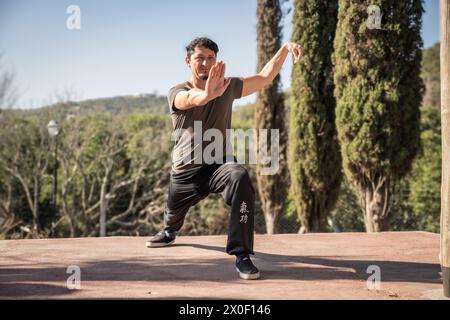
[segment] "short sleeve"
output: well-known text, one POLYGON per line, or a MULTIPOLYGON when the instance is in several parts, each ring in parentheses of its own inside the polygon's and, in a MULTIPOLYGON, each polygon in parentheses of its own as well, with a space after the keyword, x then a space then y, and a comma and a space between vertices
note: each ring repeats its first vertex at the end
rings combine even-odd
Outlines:
POLYGON ((174 102, 175 98, 178 93, 183 91, 187 91, 187 89, 183 87, 179 86, 175 86, 170 89, 167 97, 170 110, 170 114, 172 114, 180 110, 175 107, 174 102))
POLYGON ((233 99, 238 99, 242 97, 243 83, 243 79, 241 78, 232 78, 230 85, 232 88, 233 99))

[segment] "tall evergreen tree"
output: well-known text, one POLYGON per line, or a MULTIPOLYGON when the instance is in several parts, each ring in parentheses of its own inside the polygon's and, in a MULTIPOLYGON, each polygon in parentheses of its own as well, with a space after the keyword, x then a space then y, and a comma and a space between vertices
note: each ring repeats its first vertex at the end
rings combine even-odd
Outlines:
POLYGON ((357 189, 367 232, 383 231, 389 229, 391 197, 399 180, 410 171, 412 162, 419 149, 420 141, 420 106, 424 90, 424 86, 420 76, 420 69, 422 41, 420 33, 423 8, 421 0, 407 0, 403 1, 391 0, 339 0, 338 23, 334 45, 335 51, 333 56, 335 93, 337 101, 336 116, 338 135, 341 145, 345 174, 357 189))
MULTIPOLYGON (((256 174, 257 178, 258 189, 266 224, 266 229, 268 234, 276 233, 276 226, 277 220, 284 210, 287 193, 286 183, 287 175, 286 152, 287 135, 285 123, 285 115, 283 94, 280 90, 280 77, 278 74, 271 84, 260 90, 258 94, 255 114, 256 128, 270 129, 279 129, 279 168, 276 174, 272 175, 263 175, 261 171, 261 166, 260 161, 258 161, 256 174)), ((262 69, 278 51, 281 46, 281 25, 282 13, 279 0, 258 0, 257 7, 258 26, 257 24, 258 71, 262 69)), ((271 141, 270 136, 268 141, 271 141)))
POLYGON ((289 168, 291 176, 291 186, 300 220, 304 231, 309 232, 325 231, 327 218, 336 205, 341 178, 341 161, 335 125, 335 100, 333 96, 333 80, 331 58, 337 18, 337 0, 296 0, 294 5, 292 41, 303 45, 304 51, 301 63, 294 65, 292 72, 292 99, 290 113, 289 148, 289 168))

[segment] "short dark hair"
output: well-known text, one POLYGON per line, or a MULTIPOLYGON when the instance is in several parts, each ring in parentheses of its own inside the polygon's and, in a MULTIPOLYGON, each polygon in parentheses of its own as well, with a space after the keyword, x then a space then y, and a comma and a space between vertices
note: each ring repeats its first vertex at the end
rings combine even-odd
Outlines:
POLYGON ((187 55, 188 59, 194 52, 196 47, 198 46, 207 48, 211 50, 217 55, 218 51, 219 51, 218 46, 215 42, 210 39, 206 37, 198 37, 193 40, 186 46, 187 55))

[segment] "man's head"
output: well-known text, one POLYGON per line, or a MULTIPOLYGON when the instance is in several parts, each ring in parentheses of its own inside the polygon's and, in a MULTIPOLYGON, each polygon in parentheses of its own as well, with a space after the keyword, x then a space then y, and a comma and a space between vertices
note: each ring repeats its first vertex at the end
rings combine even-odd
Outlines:
POLYGON ((219 50, 216 43, 210 39, 205 37, 196 38, 189 43, 186 47, 187 54, 186 59, 186 63, 189 67, 194 77, 203 80, 207 80, 211 68, 216 62, 217 54, 219 50))

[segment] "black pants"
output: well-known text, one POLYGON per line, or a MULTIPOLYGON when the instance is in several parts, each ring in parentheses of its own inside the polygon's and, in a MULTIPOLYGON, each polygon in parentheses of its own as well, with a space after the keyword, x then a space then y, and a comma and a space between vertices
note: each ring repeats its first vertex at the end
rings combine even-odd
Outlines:
POLYGON ((198 169, 190 172, 176 173, 172 172, 169 187, 168 201, 165 209, 164 220, 165 226, 164 230, 170 232, 179 231, 183 224, 184 220, 189 208, 208 196, 209 193, 221 193, 224 200, 227 205, 231 206, 231 213, 229 218, 228 237, 226 251, 229 255, 250 254, 254 254, 253 247, 255 192, 248 173, 245 167, 236 163, 229 162, 222 164, 217 164, 205 165, 198 169))

